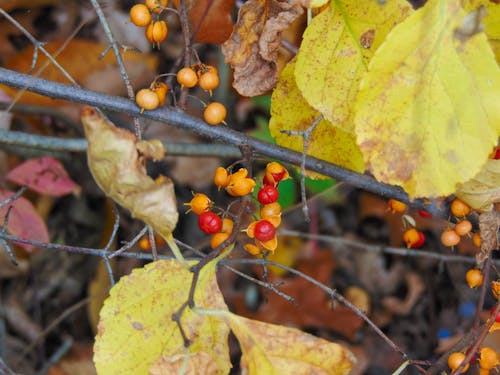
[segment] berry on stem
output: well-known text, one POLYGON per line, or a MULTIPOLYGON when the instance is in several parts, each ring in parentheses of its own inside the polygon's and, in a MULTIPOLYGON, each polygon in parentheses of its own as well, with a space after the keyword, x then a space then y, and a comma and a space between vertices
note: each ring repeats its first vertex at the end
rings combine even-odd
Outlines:
POLYGON ((212 102, 206 106, 203 115, 206 122, 211 125, 216 125, 223 122, 226 116, 227 111, 224 105, 218 102, 212 102))
POLYGON ((145 110, 153 110, 157 108, 160 104, 160 100, 157 94, 151 89, 146 88, 138 91, 135 98, 137 105, 141 108, 141 112, 145 110))
POLYGON ((481 246, 481 239, 480 232, 475 232, 472 238, 472 239, 475 246, 480 248, 481 246))
POLYGON ((497 351, 489 347, 484 347, 480 349, 479 365, 481 369, 490 370, 494 368, 500 364, 500 360, 497 351))
POLYGON ((162 21, 154 21, 150 23, 146 30, 146 36, 149 41, 159 46, 159 42, 160 43, 165 40, 168 34, 168 29, 167 25, 165 21, 161 20, 162 21))
POLYGON ((415 228, 410 228, 403 233, 403 240, 406 244, 408 248, 412 248, 415 244, 419 242, 420 238, 419 233, 415 228))
POLYGON ((159 99, 159 104, 160 106, 164 104, 166 99, 166 96, 168 92, 169 88, 167 84, 163 82, 155 82, 152 88, 152 89, 157 95, 159 99))
POLYGON ((190 210, 187 212, 192 211, 196 214, 199 215, 205 212, 209 211, 210 208, 212 204, 212 202, 208 197, 208 196, 202 193, 196 193, 192 199, 189 203, 188 203, 183 204, 190 207, 190 210))
POLYGON ((389 199, 388 203, 389 209, 392 213, 404 213, 406 210, 407 209, 407 205, 403 202, 393 199, 389 199))
POLYGON ((256 223, 253 232, 254 237, 258 240, 262 242, 265 242, 270 240, 274 238, 276 233, 276 230, 272 223, 267 220, 261 220, 257 222, 256 223))
POLYGON ((220 232, 222 228, 222 221, 220 217, 216 214, 212 212, 208 211, 209 212, 204 212, 199 215, 198 220, 198 225, 200 229, 204 232, 208 234, 212 234, 220 232))
POLYGON ((211 238, 210 241, 210 245, 212 249, 215 249, 216 248, 226 240, 229 238, 230 234, 231 233, 220 232, 219 233, 215 233, 211 238))
POLYGON ((198 78, 196 73, 193 69, 189 67, 184 67, 186 68, 183 68, 177 72, 177 80, 179 84, 183 87, 191 88, 195 86, 198 82, 198 78))
POLYGON ((463 236, 469 234, 472 229, 472 225, 470 221, 465 219, 456 224, 454 229, 456 233, 460 236, 463 236))
POLYGON ((466 274, 466 279, 467 283, 470 288, 475 288, 481 286, 483 283, 484 278, 482 272, 478 269, 470 269, 466 274))
POLYGON ((210 91, 211 94, 211 91, 218 87, 219 83, 219 78, 217 73, 208 71, 210 72, 203 73, 199 78, 198 83, 203 90, 210 91))
POLYGON ((470 213, 470 207, 465 203, 456 197, 451 204, 450 206, 450 210, 454 216, 459 217, 464 217, 468 214, 470 213))
POLYGON ((450 230, 445 230, 441 235, 440 239, 442 244, 446 246, 452 247, 456 245, 460 242, 460 236, 452 229, 448 229, 450 230))
POLYGON ((228 171, 224 168, 219 166, 216 170, 213 181, 214 181, 214 184, 220 188, 224 188, 228 185, 229 181, 229 175, 228 171))
POLYGON ((270 185, 263 185, 259 191, 257 197, 259 202, 264 205, 272 203, 277 201, 279 197, 279 193, 277 189, 274 186, 270 185))
POLYGON ((161 13, 161 12, 167 5, 167 0, 145 0, 145 6, 147 6, 147 8, 153 12, 157 13, 161 13))
MULTIPOLYGON (((452 352, 448 358, 448 365, 452 371, 455 371, 459 367, 466 357, 464 353, 458 352, 454 352, 453 354, 452 352)), ((469 368, 469 364, 468 364, 462 369, 461 373, 465 373, 468 369, 469 368)))
POLYGON ((148 7, 143 4, 136 4, 131 8, 129 13, 130 15, 130 19, 133 24, 139 27, 144 27, 149 25, 151 21, 151 14, 148 8, 148 7))

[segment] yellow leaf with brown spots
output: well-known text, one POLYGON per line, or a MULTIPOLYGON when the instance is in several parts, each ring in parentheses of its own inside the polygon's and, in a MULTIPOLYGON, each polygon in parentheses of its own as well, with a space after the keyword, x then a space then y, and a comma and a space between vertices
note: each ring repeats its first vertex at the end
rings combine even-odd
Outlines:
POLYGON ((253 375, 263 374, 270 375, 280 375, 284 374, 305 375, 313 374, 320 375, 339 375, 348 374, 356 361, 352 353, 340 345, 288 327, 261 322, 229 313, 225 315, 232 330, 239 342, 242 352, 240 366, 244 374, 253 375))
MULTIPOLYGON (((278 84, 272 95, 270 128, 271 134, 279 145, 302 152, 303 146, 303 140, 302 136, 284 134, 280 131, 304 131, 308 129, 320 113, 311 107, 304 98, 296 85, 294 73, 295 67, 295 58, 282 70, 278 84)), ((309 141, 307 154, 359 172, 365 171, 361 153, 358 147, 354 136, 334 126, 329 121, 322 119, 312 133, 309 141)), ((319 177, 318 173, 314 175, 315 177, 319 177)))
MULTIPOLYGON (((117 374, 176 374, 185 362, 186 370, 192 370, 191 374, 227 374, 231 368, 228 347, 228 339, 229 329, 224 321, 217 317, 195 313, 188 308, 184 313, 181 320, 183 329, 191 342, 188 353, 184 347, 184 342, 176 322, 172 321, 172 316, 187 299, 193 274, 184 268, 175 260, 161 260, 147 265, 143 268, 134 270, 130 275, 124 277, 112 288, 101 312, 94 352, 94 360, 98 374, 112 375, 117 374)), ((195 292, 195 302, 197 307, 207 309, 228 311, 217 285, 214 261, 202 268, 195 292)))
POLYGON ((359 82, 366 71, 368 63, 374 52, 381 44, 390 30, 409 15, 412 11, 411 5, 405 0, 394 0, 382 5, 372 0, 345 1, 331 1, 328 8, 315 17, 304 32, 303 39, 297 57, 295 72, 295 79, 304 97, 310 105, 320 112, 335 126, 345 131, 354 133, 353 108, 358 90, 359 82))
POLYGON ((498 106, 500 95, 500 71, 484 33, 478 33, 464 40, 457 37, 455 32, 462 24, 465 14, 458 0, 429 0, 425 5, 393 29, 370 62, 368 72, 362 80, 357 100, 355 120, 356 134, 368 168, 379 181, 402 186, 411 197, 434 197, 454 193, 457 184, 467 181, 479 172, 500 135, 500 113, 498 106))

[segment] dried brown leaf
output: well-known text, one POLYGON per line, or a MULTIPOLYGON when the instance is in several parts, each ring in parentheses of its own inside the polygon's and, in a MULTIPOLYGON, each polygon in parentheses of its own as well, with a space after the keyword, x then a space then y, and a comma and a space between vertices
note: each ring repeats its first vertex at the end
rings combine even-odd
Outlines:
POLYGON ((476 255, 476 262, 480 267, 489 256, 492 250, 498 249, 499 244, 498 241, 498 232, 500 224, 500 217, 498 211, 493 210, 491 211, 482 213, 479 217, 479 225, 481 237, 481 247, 480 251, 476 255))
POLYGON ((145 173, 145 159, 150 158, 157 160, 161 159, 165 153, 163 146, 158 140, 137 142, 136 137, 127 130, 116 127, 95 110, 86 106, 82 112, 82 121, 89 146, 87 154, 89 167, 95 180, 99 186, 106 194, 131 212, 132 216, 141 220, 152 227, 166 239, 171 238, 171 234, 177 224, 178 214, 173 182, 165 176, 155 181, 145 173))
POLYGON ((230 38, 222 47, 226 60, 234 70, 234 79, 233 86, 242 96, 254 96, 262 94, 274 88, 277 82, 277 63, 278 51, 281 40, 281 33, 304 11, 299 5, 275 0, 249 0, 240 9, 237 23, 230 38))

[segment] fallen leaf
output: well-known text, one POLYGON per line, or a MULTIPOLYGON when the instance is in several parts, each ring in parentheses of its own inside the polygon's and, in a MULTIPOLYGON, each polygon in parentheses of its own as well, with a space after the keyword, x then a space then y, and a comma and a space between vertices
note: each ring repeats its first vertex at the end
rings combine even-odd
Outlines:
POLYGON ((462 184, 458 185, 455 195, 474 209, 480 211, 489 211, 493 208, 493 204, 500 201, 500 160, 489 159, 478 174, 468 181, 462 184))
MULTIPOLYGON (((74 39, 55 58, 75 80, 85 88, 113 95, 126 95, 126 89, 119 72, 114 54, 109 52, 100 60, 99 55, 106 49, 107 45, 80 39, 74 39)), ((125 66, 134 87, 140 87, 150 83, 154 77, 158 64, 158 59, 154 55, 140 53, 133 51, 127 51, 123 56, 125 66)), ((31 69, 32 56, 34 50, 33 46, 29 46, 5 62, 4 68, 15 70, 24 73, 29 73, 31 69)), ((36 94, 26 91, 18 102, 29 104, 56 107, 67 105, 66 101, 53 99, 49 97, 36 94)), ((68 80, 62 72, 50 62, 39 76, 48 80, 68 84, 68 80)), ((62 47, 63 42, 56 41, 44 46, 47 51, 53 56, 62 47)), ((48 60, 41 51, 38 55, 35 71, 47 63, 48 60)), ((19 91, 1 84, 0 88, 13 97, 19 91)))
MULTIPOLYGON (((202 43, 207 43, 220 44, 224 42, 230 37, 233 27, 232 14, 235 0, 191 0, 186 2, 191 29, 195 42, 202 43)), ((179 8, 179 0, 174 0, 173 2, 176 8, 179 8)))
POLYGON ((368 72, 361 81, 357 100, 355 122, 358 143, 363 153, 368 168, 379 181, 402 186, 411 197, 434 197, 453 193, 457 183, 463 183, 478 173, 498 139, 500 132, 500 112, 497 107, 500 94, 500 70, 484 33, 477 34, 463 43, 456 39, 454 31, 461 23, 465 15, 458 0, 430 0, 393 29, 370 62, 368 72))
POLYGON ((145 159, 150 158, 157 160, 161 159, 165 153, 163 146, 159 140, 143 141, 137 141, 136 137, 129 131, 116 127, 95 110, 89 107, 85 107, 82 112, 82 121, 88 143, 87 156, 89 167, 96 182, 105 194, 130 211, 133 217, 140 219, 150 226, 170 243, 172 239, 172 233, 176 226, 178 218, 177 206, 173 183, 169 178, 163 177, 156 181, 147 175, 145 169, 145 159))
MULTIPOLYGON (((99 374, 139 374, 156 373, 168 364, 176 369, 187 358, 187 367, 194 366, 196 374, 227 374, 231 368, 228 351, 228 341, 229 327, 218 317, 197 314, 188 309, 182 314, 181 324, 191 342, 188 355, 178 326, 171 317, 188 298, 189 287, 193 274, 184 268, 175 260, 160 260, 133 271, 131 275, 124 277, 112 288, 101 312, 94 352, 94 361, 99 374), (213 365, 208 364, 204 359, 208 354, 213 365), (203 372, 209 368, 211 372, 203 372)), ((198 308, 227 311, 227 307, 217 285, 215 272, 216 262, 211 262, 202 269, 195 292, 195 303, 198 308)))
MULTIPOLYGON (((236 313, 252 319, 301 328, 326 328, 331 329, 350 339, 354 339, 356 332, 363 326, 363 320, 347 307, 337 304, 332 310, 332 300, 321 290, 303 278, 298 276, 278 277, 271 274, 267 281, 274 285, 280 285, 279 290, 295 299, 296 305, 270 291, 267 302, 261 304, 256 311, 252 311, 247 307, 243 296, 236 295, 232 300, 236 313)), ((298 261, 296 269, 312 277, 320 283, 327 285, 335 267, 331 254, 327 251, 318 253, 314 258, 298 261)))
MULTIPOLYGON (((23 197, 19 197, 18 199, 0 209, 0 225, 3 225, 5 221, 5 216, 9 208, 12 207, 9 217, 7 232, 22 239, 34 240, 46 243, 49 242, 49 236, 46 224, 35 209, 30 201, 23 197)), ((0 203, 12 197, 15 193, 5 189, 0 189, 0 203)), ((15 243, 29 252, 35 252, 36 248, 31 245, 19 243, 15 243)))
MULTIPOLYGON (((306 131, 320 114, 309 105, 296 85, 294 73, 295 67, 295 59, 292 59, 282 71, 278 84, 272 95, 271 108, 271 117, 269 125, 271 134, 279 145, 298 151, 303 151, 303 137, 285 134, 281 131, 306 131)), ((364 164, 360 150, 356 143, 355 136, 346 132, 339 128, 334 126, 329 121, 322 119, 313 131, 309 140, 307 154, 353 170, 360 172, 364 172, 364 164)), ((319 177, 319 174, 310 174, 310 177, 319 177)))
POLYGON ((391 1, 384 5, 372 0, 349 1, 344 0, 330 3, 329 7, 314 18, 304 32, 303 39, 297 57, 295 76, 296 82, 304 97, 310 105, 320 112, 336 127, 350 133, 354 133, 353 108, 358 90, 359 83, 373 54, 393 27, 407 17, 412 11, 411 5, 405 0, 391 1))
POLYGON ((275 0, 249 0, 240 8, 237 22, 229 40, 223 44, 222 49, 226 62, 230 64, 234 70, 234 79, 233 86, 242 96, 254 96, 262 94, 274 88, 277 82, 277 63, 278 50, 281 40, 281 33, 304 11, 299 5, 275 0))
POLYGON ((240 365, 243 374, 266 374, 270 375, 293 374, 299 375, 320 374, 328 375, 343 374, 348 374, 356 360, 352 354, 342 346, 289 327, 269 324, 241 317, 237 315, 228 313, 227 320, 240 345, 242 352, 240 365))
POLYGON ((500 225, 500 216, 498 210, 492 210, 490 211, 481 213, 479 217, 479 227, 481 238, 481 246, 480 251, 476 255, 476 261, 479 267, 481 267, 483 263, 490 255, 492 251, 498 249, 499 245, 498 237, 498 233, 500 225))
POLYGON ((18 185, 25 185, 38 193, 58 197, 72 193, 79 194, 81 188, 69 176, 61 162, 51 157, 41 157, 43 158, 31 159, 24 162, 13 169, 7 174, 6 179, 18 185))

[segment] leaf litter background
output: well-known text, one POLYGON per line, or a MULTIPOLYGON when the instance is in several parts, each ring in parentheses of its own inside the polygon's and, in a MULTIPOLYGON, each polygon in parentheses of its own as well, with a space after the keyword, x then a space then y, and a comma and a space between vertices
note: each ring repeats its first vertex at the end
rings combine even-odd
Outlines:
MULTIPOLYGON (((423 258, 404 258, 367 252, 348 245, 300 239, 295 236, 282 236, 275 260, 292 266, 340 292, 368 313, 371 319, 413 358, 434 359, 471 326, 471 309, 478 294, 465 286, 464 275, 469 266, 461 263, 443 263, 423 258)), ((106 270, 97 258, 54 251, 27 253, 20 247, 15 249, 20 267, 13 267, 4 251, 0 252, 1 316, 0 356, 15 370, 24 374, 34 374, 41 370, 50 374, 93 374, 92 352, 93 338, 97 330, 97 315, 109 287, 106 270), (65 346, 70 348, 64 357, 49 365, 49 358, 65 346)), ((346 346, 357 356, 358 364, 353 374, 390 374, 402 361, 379 337, 348 309, 331 303, 324 293, 301 278, 275 270, 269 276, 270 282, 283 282, 282 290, 296 299, 296 306, 222 268, 218 274, 218 281, 229 309, 237 314, 266 322, 294 327, 346 346)), ((91 19, 60 54, 58 60, 85 87, 116 95, 124 95, 124 89, 112 55, 96 59, 105 47, 105 38, 90 6, 79 2, 29 1, 7 1, 3 7, 38 38, 50 42, 47 49, 56 51, 82 19, 91 19), (32 12, 23 11, 28 5, 32 12)), ((332 235, 373 245, 401 246, 401 216, 386 213, 386 201, 346 187, 328 191, 311 202, 312 223, 305 224, 300 210, 289 204, 283 221, 287 228, 306 232, 332 235)), ((73 155, 57 155, 81 190, 80 195, 68 195, 58 199, 34 192, 27 195, 33 208, 46 220, 48 231, 40 230, 41 236, 48 232, 51 241, 96 248, 104 245, 111 231, 113 217, 111 207, 91 178, 83 154, 73 155)), ((113 31, 118 39, 135 46, 145 53, 127 52, 127 67, 135 88, 146 86, 158 72, 168 71, 182 51, 181 36, 176 17, 169 17, 169 38, 159 51, 151 51, 140 30, 126 23, 128 9, 134 2, 107 2, 106 9, 113 31)), ((171 157, 151 167, 150 174, 154 176, 160 173, 171 176, 175 182, 178 202, 188 202, 192 190, 208 192, 222 206, 226 197, 210 185, 211 176, 218 164, 228 165, 232 161, 226 160, 171 157)), ((19 103, 48 106, 64 113, 70 124, 47 116, 14 115, 10 123, 10 129, 61 137, 81 137, 83 130, 77 123, 78 105, 25 94, 19 103)), ((217 99, 231 106, 229 125, 243 131, 266 133, 259 125, 268 110, 269 95, 251 101, 233 94, 228 78, 214 94, 217 99)), ((0 19, 0 65, 28 73, 33 47, 4 19, 0 19)), ((227 17, 207 17, 216 27, 199 28, 199 40, 219 43, 229 37, 230 7, 219 5, 227 17), (216 36, 206 30, 217 30, 216 36)), ((197 229, 194 215, 182 215, 174 236, 199 248, 207 245, 207 238, 197 229)), ((424 249, 445 253, 451 251, 438 245, 437 236, 446 224, 439 220, 419 218, 416 214, 418 227, 423 229, 428 239, 424 249)), ((146 132, 148 136, 176 142, 197 142, 193 136, 150 123, 146 132)), ((43 154, 27 154, 25 150, 6 150, 1 156, 0 166, 3 176, 27 158, 43 154)), ((118 242, 129 240, 143 227, 122 210, 118 242)), ((203 61, 224 68, 218 46, 201 45, 198 51, 203 61)), ((120 259, 112 264, 117 275, 126 275, 144 263, 131 259, 120 259)), ((284 35, 287 40, 296 41, 304 27, 303 14, 284 35)), ((233 373, 237 373, 241 350, 233 339, 229 343, 233 373)), ((282 192, 282 200, 297 200, 298 186, 291 181, 282 192)), ((50 65, 40 76, 62 82, 67 81, 50 65)), ((262 267, 247 266, 240 269, 256 277, 262 277, 262 267)), ((461 253, 472 254, 472 245, 468 239, 456 250, 461 253)), ((290 57, 283 51, 275 68, 280 70, 290 57)), ((129 119, 114 114, 113 120, 123 126, 130 126, 129 119)), ((343 163, 357 170, 362 163, 357 155, 354 161, 343 163)), ((190 104, 189 113, 200 117, 200 107, 190 104)), ((493 305, 493 298, 487 295, 486 308, 493 305)), ((496 345, 495 335, 489 335, 490 345, 496 345)), ((14 95, 11 90, 1 87, 5 94, 14 95)), ((35 70, 44 64, 41 56, 35 70)), ((167 253, 163 246, 159 253, 167 253)))

